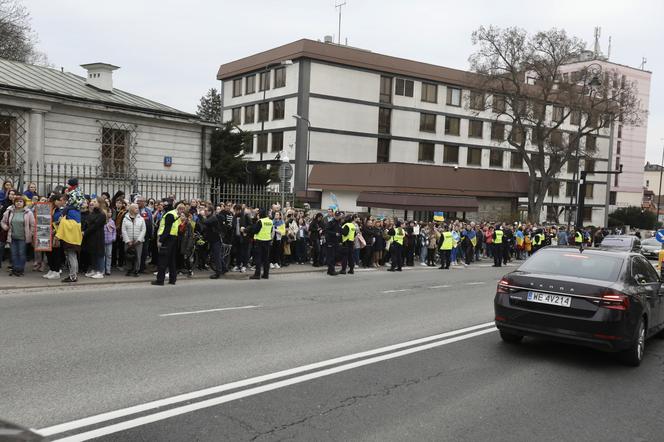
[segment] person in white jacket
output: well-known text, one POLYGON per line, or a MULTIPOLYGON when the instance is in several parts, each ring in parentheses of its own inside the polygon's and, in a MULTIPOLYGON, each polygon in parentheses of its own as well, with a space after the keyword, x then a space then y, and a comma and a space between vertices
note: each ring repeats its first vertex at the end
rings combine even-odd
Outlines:
POLYGON ((139 208, 137 204, 130 204, 129 209, 122 222, 122 236, 125 247, 125 257, 133 256, 133 261, 127 264, 127 271, 126 276, 138 276, 141 259, 142 248, 146 233, 146 227, 144 219, 139 214, 139 208))

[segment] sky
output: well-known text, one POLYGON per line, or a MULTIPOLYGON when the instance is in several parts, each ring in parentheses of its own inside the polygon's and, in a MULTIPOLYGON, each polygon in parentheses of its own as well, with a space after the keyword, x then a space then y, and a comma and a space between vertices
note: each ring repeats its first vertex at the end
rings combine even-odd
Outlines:
MULTIPOLYGON (((166 104, 184 111, 194 112, 201 96, 211 87, 220 88, 215 74, 221 64, 303 38, 318 39, 338 33, 338 15, 334 0, 255 0, 248 2, 221 0, 158 0, 22 0, 32 15, 32 25, 39 38, 38 48, 47 54, 50 64, 81 75, 86 72, 78 65, 93 62, 107 62, 121 67, 114 75, 114 87, 166 104)), ((608 36, 612 36, 611 61, 639 68, 643 56, 648 59, 644 69, 652 71, 646 159, 653 163, 661 164, 664 145, 664 52, 660 47, 664 39, 664 3, 660 0, 558 0, 554 1, 476 0, 463 2, 446 0, 346 0, 342 10, 341 37, 350 45, 389 55, 460 69, 469 69, 468 58, 474 50, 470 34, 480 26, 521 27, 531 33, 556 27, 584 40, 592 47, 595 26, 602 27, 601 48, 606 54, 608 47, 608 36)))

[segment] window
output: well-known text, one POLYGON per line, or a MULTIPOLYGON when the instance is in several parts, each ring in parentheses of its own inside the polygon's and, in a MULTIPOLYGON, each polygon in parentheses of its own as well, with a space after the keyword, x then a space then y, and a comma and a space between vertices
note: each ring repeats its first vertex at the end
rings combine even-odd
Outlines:
POLYGON ((421 142, 419 145, 418 161, 430 162, 434 162, 434 144, 432 143, 421 142))
POLYGON ((563 73, 563 77, 562 75, 563 81, 565 83, 569 83, 569 73, 563 73))
POLYGON ((283 150, 283 132, 273 132, 272 134, 272 138, 271 151, 274 152, 278 152, 283 150))
POLYGON ((558 130, 553 130, 550 135, 550 143, 552 147, 560 148, 563 144, 563 135, 562 131, 558 130))
POLYGON ((421 101, 435 103, 437 103, 437 84, 425 83, 423 81, 422 86, 421 97, 421 101))
POLYGON ((382 163, 389 162, 390 143, 390 139, 379 138, 377 148, 377 162, 382 163))
POLYGON ((13 163, 14 144, 15 132, 15 120, 9 117, 2 116, 4 117, 0 117, 0 166, 11 166, 13 163))
POLYGON ((473 148, 469 147, 468 149, 467 156, 467 164, 470 165, 474 165, 481 166, 481 162, 482 150, 481 148, 473 148))
POLYGON ((234 79, 233 82, 233 97, 237 97, 242 95, 242 79, 234 79))
POLYGON ((593 174, 595 170, 595 159, 590 158, 586 158, 585 163, 585 170, 587 173, 588 174, 593 174))
POLYGON ((503 167, 503 151, 498 149, 491 149, 490 152, 490 161, 489 165, 492 167, 503 167))
POLYGON ((617 136, 618 138, 622 138, 622 125, 619 125, 618 127, 618 131, 617 136))
POLYGON ((597 139, 595 135, 589 134, 585 136, 586 150, 588 152, 592 152, 596 151, 597 147, 597 139))
MULTIPOLYGON (((614 185, 616 188, 619 184, 619 178, 620 174, 615 174, 614 177, 614 185)), ((615 170, 619 170, 620 166, 620 158, 616 158, 615 165, 615 170)))
POLYGON ((258 106, 258 121, 261 122, 267 121, 269 118, 269 103, 260 103, 258 106))
POLYGON ((533 112, 533 118, 540 121, 544 120, 546 115, 546 104, 542 103, 533 102, 532 106, 533 112))
POLYGON ((564 118, 564 108, 565 107, 553 105, 552 116, 552 120, 557 123, 562 122, 564 118))
POLYGON ((619 155, 621 154, 621 141, 617 141, 616 144, 616 154, 619 155))
POLYGON ((558 197, 560 192, 560 182, 558 181, 554 181, 550 183, 550 186, 548 192, 549 197, 558 197))
POLYGON ((460 119, 455 117, 449 117, 449 116, 445 118, 445 134, 448 135, 460 135, 460 119))
POLYGON ((592 207, 584 207, 583 218, 584 221, 592 221, 592 207))
POLYGON ((611 191, 609 194, 609 203, 610 205, 614 205, 616 204, 617 196, 617 192, 615 191, 611 191))
POLYGON ((633 277, 638 277, 638 279, 642 281, 645 280, 646 283, 659 283, 659 278, 656 272, 651 264, 647 260, 642 257, 634 257, 632 260, 632 265, 631 269, 633 277))
MULTIPOLYGON (((602 117, 602 127, 604 128, 608 128, 610 127, 612 118, 613 118, 612 115, 608 114, 604 114, 602 117)), ((622 112, 619 117, 619 119, 622 114, 622 112)))
POLYGON ((512 126, 512 128, 510 134, 511 141, 516 144, 519 144, 523 143, 524 139, 524 133, 520 126, 512 126))
POLYGON ((470 94, 470 108, 476 110, 484 110, 485 106, 484 99, 484 93, 476 91, 471 91, 470 94))
POLYGON ((544 157, 542 154, 536 153, 532 153, 531 156, 531 160, 536 170, 542 170, 544 167, 544 157))
POLYGON ((577 187, 576 183, 572 181, 568 181, 566 184, 566 197, 569 197, 576 196, 576 193, 577 187))
POLYGON ((245 107, 245 119, 244 123, 246 124, 250 124, 255 122, 255 107, 254 105, 250 105, 245 107))
POLYGON ((241 120, 241 107, 237 107, 232 109, 232 116, 231 120, 232 124, 236 125, 240 125, 242 123, 241 120))
POLYGON ((430 132, 435 133, 436 119, 436 115, 434 114, 420 113, 420 131, 430 132))
POLYGON ((105 175, 121 175, 128 173, 129 159, 129 142, 130 136, 127 130, 116 129, 105 127, 102 130, 102 170, 105 175))
POLYGON ((581 111, 579 110, 572 110, 570 114, 570 124, 573 125, 579 126, 581 123, 581 111))
POLYGON ((457 107, 461 106, 461 89, 457 88, 449 87, 447 87, 447 102, 446 100, 447 105, 453 106, 457 106, 457 107))
POLYGON ((257 153, 267 153, 268 135, 267 133, 262 133, 257 135, 257 153))
POLYGON ((458 164, 459 152, 459 146, 453 145, 444 145, 443 163, 454 164, 458 164))
POLYGON ((413 97, 414 83, 412 80, 408 80, 399 78, 396 79, 395 95, 413 97))
POLYGON ((391 103, 392 85, 392 78, 388 77, 380 76, 380 94, 379 101, 382 103, 391 103))
POLYGON ((259 78, 259 82, 260 82, 259 86, 259 90, 262 91, 271 89, 270 88, 270 73, 268 72, 261 72, 259 78))
POLYGON ((469 125, 468 136, 474 138, 482 138, 483 134, 483 122, 480 120, 469 120, 469 125))
POLYGON ((492 111, 495 113, 504 113, 506 108, 505 101, 505 97, 500 95, 493 95, 492 111))
POLYGON ((544 138, 540 135, 544 132, 544 128, 535 126, 537 127, 533 127, 533 128, 531 132, 531 144, 539 146, 539 145, 543 139, 544 138))
POLYGON ((523 155, 519 152, 513 152, 515 151, 511 152, 510 161, 510 168, 515 169, 522 169, 523 167, 523 155))
POLYGON ((285 100, 277 100, 273 101, 273 120, 285 119, 284 118, 284 117, 285 100))
POLYGON ((570 158, 567 163, 567 172, 570 173, 576 173, 578 170, 578 159, 576 158, 570 158))
POLYGON ((594 184, 592 183, 586 183, 585 186, 585 194, 586 198, 593 198, 594 192, 594 184))
POLYGON ((276 90, 276 88, 285 87, 286 85, 286 68, 284 67, 279 67, 274 70, 274 86, 276 90))
POLYGON ((500 141, 504 141, 505 135, 505 124, 496 122, 492 122, 491 127, 491 139, 493 140, 500 141))
POLYGON ((379 108, 379 112, 378 133, 384 133, 389 134, 391 127, 391 109, 385 108, 379 108))
POLYGON ((256 75, 252 75, 247 77, 246 76, 245 94, 250 94, 255 93, 255 89, 256 75))

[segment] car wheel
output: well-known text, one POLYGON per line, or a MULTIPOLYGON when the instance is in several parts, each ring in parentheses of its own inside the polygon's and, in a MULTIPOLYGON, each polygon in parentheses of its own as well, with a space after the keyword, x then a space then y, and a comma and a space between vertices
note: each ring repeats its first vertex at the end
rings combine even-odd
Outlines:
POLYGON ((523 339, 522 335, 515 334, 507 332, 501 330, 499 333, 501 338, 504 342, 512 344, 516 344, 520 343, 523 339))
POLYGON ((646 329, 644 318, 642 318, 639 322, 637 329, 637 339, 633 343, 631 347, 620 354, 622 362, 627 365, 635 367, 639 366, 643 359, 645 349, 646 329))

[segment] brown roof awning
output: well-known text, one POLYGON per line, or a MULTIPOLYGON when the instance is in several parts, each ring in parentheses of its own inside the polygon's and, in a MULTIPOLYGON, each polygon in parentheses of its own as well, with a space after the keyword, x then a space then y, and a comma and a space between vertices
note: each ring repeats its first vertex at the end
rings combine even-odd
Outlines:
POLYGON ((445 166, 402 163, 328 163, 314 165, 309 178, 309 186, 313 189, 365 192, 443 195, 471 197, 490 197, 513 198, 528 195, 528 174, 523 172, 473 168, 456 168, 445 166))
POLYGON ((387 208, 409 210, 438 211, 460 211, 473 212, 478 210, 478 200, 474 197, 463 197, 415 194, 371 192, 361 192, 357 199, 357 205, 360 206, 380 208, 387 208))

